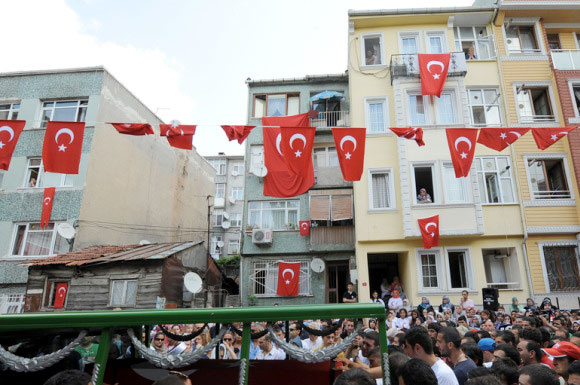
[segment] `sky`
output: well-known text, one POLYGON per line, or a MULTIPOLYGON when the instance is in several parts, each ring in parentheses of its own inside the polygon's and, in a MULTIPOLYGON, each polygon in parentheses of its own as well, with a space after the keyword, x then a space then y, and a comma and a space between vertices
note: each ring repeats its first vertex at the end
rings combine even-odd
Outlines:
MULTIPOLYGON (((255 80, 344 72, 347 68, 348 10, 396 8, 402 2, 390 0, 302 0, 286 1, 260 0, 227 0, 201 1, 173 0, 158 1, 148 0, 17 0, 3 3, 3 25, 5 48, 0 64, 0 72, 70 68, 102 65, 153 111, 166 121, 177 120, 183 124, 198 124, 194 144, 200 155, 215 155, 219 152, 234 155, 243 154, 243 146, 228 141, 219 124, 247 124, 248 90, 245 82, 248 77, 255 80)), ((406 0, 403 7, 471 6, 472 0, 406 0)))

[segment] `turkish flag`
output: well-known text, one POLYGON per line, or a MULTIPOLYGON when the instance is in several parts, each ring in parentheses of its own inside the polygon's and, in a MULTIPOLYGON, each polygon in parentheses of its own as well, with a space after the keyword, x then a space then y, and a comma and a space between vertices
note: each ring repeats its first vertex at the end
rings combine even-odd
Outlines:
POLYGON ((513 143, 531 129, 529 127, 509 128, 485 127, 480 130, 477 142, 497 151, 501 151, 503 150, 513 143))
POLYGON ((315 127, 281 127, 281 135, 280 148, 287 166, 291 172, 297 174, 301 173, 312 164, 312 148, 314 143, 315 131, 315 127))
POLYGON ((46 128, 42 153, 42 160, 45 172, 49 172, 67 174, 78 174, 78 171, 82 150, 85 122, 71 122, 49 121, 46 128))
POLYGON ((233 125, 222 125, 221 127, 225 132, 229 140, 230 141, 237 140, 240 145, 247 137, 255 126, 233 125))
POLYGON ((475 152, 475 147, 478 131, 477 129, 448 129, 446 131, 451 157, 455 172, 457 178, 468 176, 475 152))
POLYGON ((188 125, 166 124, 160 124, 160 136, 166 136, 169 143, 172 147, 189 150, 193 150, 193 136, 196 130, 196 125, 188 125))
POLYGON ((44 188, 44 193, 43 200, 41 218, 41 229, 43 229, 49 224, 50 220, 55 191, 55 187, 44 188))
POLYGON ((399 137, 402 137, 411 140, 415 140, 418 146, 423 146, 426 144, 423 140, 423 132, 422 128, 418 127, 414 128, 413 127, 403 128, 394 128, 392 127, 389 129, 399 137))
POLYGON ((56 287, 53 308, 63 308, 65 303, 67 293, 68 289, 68 284, 66 283, 58 283, 56 287))
POLYGON ((308 113, 301 114, 281 117, 263 117, 262 122, 263 126, 293 127, 306 127, 310 126, 310 123, 308 113))
POLYGON ((20 135, 24 128, 26 122, 22 120, 0 120, 0 170, 8 170, 14 150, 20 135))
POLYGON ((439 214, 431 217, 420 219, 418 219, 418 224, 422 235, 423 243, 425 249, 429 249, 435 246, 439 246, 439 214))
POLYGON ((447 77, 450 59, 450 53, 446 53, 444 54, 418 54, 418 58, 420 75, 422 91, 422 95, 432 95, 440 97, 447 77))
POLYGON ((121 134, 131 135, 136 136, 151 135, 155 133, 151 125, 147 123, 109 123, 121 134))
POLYGON ((339 128, 333 127, 332 131, 341 170, 345 181, 359 181, 363 172, 366 134, 366 128, 339 128))
POLYGON ((531 128, 533 136, 538 148, 541 150, 545 150, 553 144, 565 136, 570 132, 578 126, 571 126, 569 127, 533 127, 531 128))
POLYGON ((300 235, 303 236, 309 236, 310 234, 310 221, 299 221, 300 235))
POLYGON ((297 296, 299 292, 300 262, 286 262, 278 261, 278 278, 277 295, 282 296, 297 296))

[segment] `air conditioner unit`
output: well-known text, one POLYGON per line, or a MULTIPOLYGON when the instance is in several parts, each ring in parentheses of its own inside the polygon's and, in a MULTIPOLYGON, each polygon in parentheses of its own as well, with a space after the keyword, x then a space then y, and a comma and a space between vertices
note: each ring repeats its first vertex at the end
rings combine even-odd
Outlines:
POLYGON ((272 231, 269 229, 253 229, 252 232, 252 242, 255 244, 271 244, 272 242, 272 231))

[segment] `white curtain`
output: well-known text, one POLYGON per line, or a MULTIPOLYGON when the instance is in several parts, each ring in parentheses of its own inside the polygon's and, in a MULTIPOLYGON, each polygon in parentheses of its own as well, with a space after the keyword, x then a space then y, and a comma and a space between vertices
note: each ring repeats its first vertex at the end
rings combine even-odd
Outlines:
POLYGON ((372 174, 372 179, 373 208, 385 208, 389 207, 388 181, 388 174, 372 174))

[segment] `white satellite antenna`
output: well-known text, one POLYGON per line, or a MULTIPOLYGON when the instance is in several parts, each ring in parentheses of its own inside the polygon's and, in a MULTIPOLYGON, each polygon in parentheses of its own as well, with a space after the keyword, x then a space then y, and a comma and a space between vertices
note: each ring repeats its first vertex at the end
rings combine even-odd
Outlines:
POLYGON ((221 228, 222 227, 224 229, 229 229, 231 227, 231 223, 228 221, 224 221, 223 220, 221 228))
POLYGON ((268 171, 264 164, 259 166, 260 167, 256 167, 253 169, 253 173, 257 176, 261 178, 265 177, 266 176, 268 171))
POLYGON ((192 293, 196 294, 200 292, 202 290, 203 282, 200 276, 194 272, 189 272, 185 274, 184 279, 184 285, 186 289, 187 290, 192 293))
POLYGON ((319 258, 313 258, 310 265, 312 270, 317 273, 320 273, 324 271, 325 269, 325 264, 323 260, 319 258))
POLYGON ((140 245, 147 245, 151 244, 151 241, 144 239, 140 241, 139 244, 140 245))
POLYGON ((223 212, 223 215, 224 219, 228 220, 230 217, 229 213, 225 212, 223 212))
POLYGON ((57 233, 62 237, 68 240, 70 240, 74 238, 76 234, 76 231, 73 226, 68 223, 64 222, 66 223, 60 223, 57 227, 57 233))
POLYGON ((217 245, 220 249, 224 247, 225 243, 223 241, 219 241, 218 240, 217 245))

